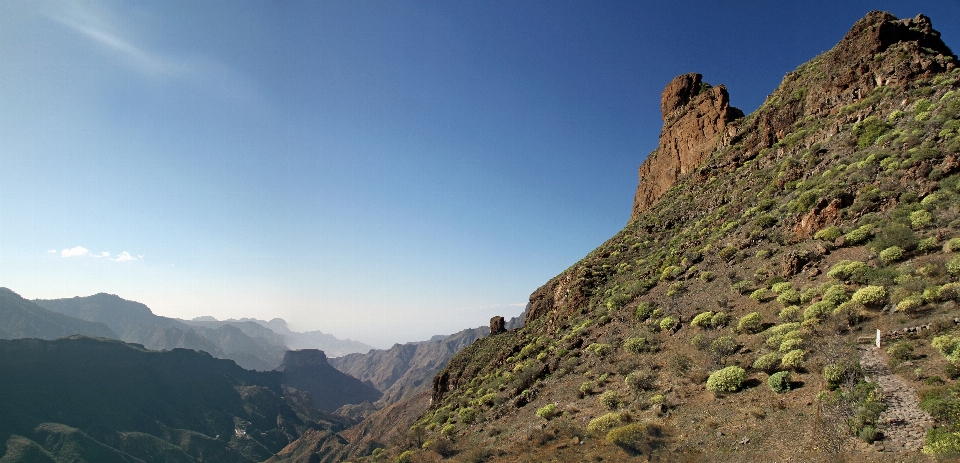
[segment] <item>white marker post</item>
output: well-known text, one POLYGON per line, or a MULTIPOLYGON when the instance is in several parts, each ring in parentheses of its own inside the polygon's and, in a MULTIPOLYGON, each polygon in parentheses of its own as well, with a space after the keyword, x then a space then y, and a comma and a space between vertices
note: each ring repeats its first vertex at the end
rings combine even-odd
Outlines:
POLYGON ((878 329, 877 328, 876 335, 876 341, 875 343, 877 348, 881 347, 880 346, 881 340, 881 331, 878 329))

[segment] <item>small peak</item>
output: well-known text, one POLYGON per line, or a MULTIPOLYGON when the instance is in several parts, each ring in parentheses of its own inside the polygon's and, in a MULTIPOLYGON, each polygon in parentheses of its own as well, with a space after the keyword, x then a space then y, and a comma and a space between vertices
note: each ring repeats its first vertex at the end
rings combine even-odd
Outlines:
POLYGON ((702 75, 698 73, 689 73, 677 76, 664 88, 661 98, 661 110, 664 121, 666 120, 675 112, 687 106, 690 102, 701 90, 702 79, 702 75))

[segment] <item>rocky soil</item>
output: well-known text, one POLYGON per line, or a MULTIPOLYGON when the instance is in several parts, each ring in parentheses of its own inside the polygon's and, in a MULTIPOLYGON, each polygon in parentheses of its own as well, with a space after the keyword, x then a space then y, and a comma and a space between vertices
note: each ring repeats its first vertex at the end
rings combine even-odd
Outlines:
POLYGON ((885 452, 919 451, 923 447, 926 431, 934 425, 932 417, 920 408, 916 390, 902 378, 892 372, 882 351, 872 345, 859 347, 862 366, 867 379, 880 385, 884 394, 883 401, 888 408, 880 415, 879 428, 883 435, 882 445, 885 452))

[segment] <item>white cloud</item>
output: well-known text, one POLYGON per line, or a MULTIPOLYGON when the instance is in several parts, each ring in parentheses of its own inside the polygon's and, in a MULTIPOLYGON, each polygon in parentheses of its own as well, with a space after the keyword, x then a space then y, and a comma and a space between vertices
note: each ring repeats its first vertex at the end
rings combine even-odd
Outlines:
POLYGON ((99 257, 110 257, 110 253, 108 252, 102 252, 99 257))
POLYGON ((49 249, 51 250, 47 250, 46 252, 52 254, 56 254, 57 252, 57 250, 55 249, 49 249))
POLYGON ((80 246, 69 249, 65 249, 61 251, 61 256, 66 258, 67 257, 75 257, 89 255, 89 250, 80 246))
POLYGON ((127 252, 123 251, 114 259, 109 259, 118 262, 123 262, 133 260, 137 260, 127 252))

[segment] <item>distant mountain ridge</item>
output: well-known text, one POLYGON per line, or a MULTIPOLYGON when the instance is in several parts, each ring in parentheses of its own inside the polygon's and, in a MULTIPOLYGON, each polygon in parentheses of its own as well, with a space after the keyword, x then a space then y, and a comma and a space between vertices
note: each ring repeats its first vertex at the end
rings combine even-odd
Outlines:
MULTIPOLYGON (((268 321, 250 318, 230 319, 220 323, 252 322, 269 329, 282 336, 286 345, 291 349, 320 349, 330 358, 342 356, 353 353, 365 353, 375 348, 361 342, 349 339, 340 339, 332 335, 317 330, 304 332, 298 332, 290 330, 286 321, 281 318, 275 318, 268 321)), ((202 317, 204 321, 211 319, 216 320, 211 317, 202 317)))
POLYGON ((46 309, 22 297, 10 289, 0 287, 0 339, 35 338, 52 340, 58 338, 77 334, 95 337, 117 338, 117 334, 104 324, 83 320, 46 309))

